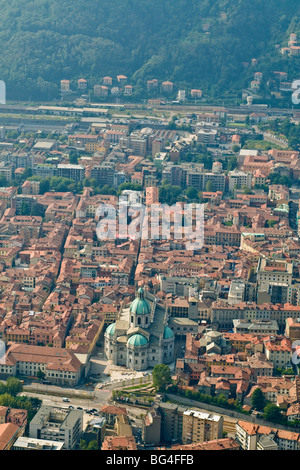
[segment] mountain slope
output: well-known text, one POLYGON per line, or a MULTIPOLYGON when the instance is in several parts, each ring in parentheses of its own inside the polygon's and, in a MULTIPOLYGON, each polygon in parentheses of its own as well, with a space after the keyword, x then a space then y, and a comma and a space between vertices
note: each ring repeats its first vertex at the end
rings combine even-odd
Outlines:
POLYGON ((276 44, 286 45, 291 32, 299 33, 300 6, 298 0, 233 0, 100 0, 10 0, 0 0, 1 13, 0 20, 0 78, 7 82, 8 98, 54 96, 58 89, 60 80, 64 78, 69 79, 87 78, 91 84, 99 83, 101 78, 106 75, 126 74, 138 90, 142 90, 147 79, 172 80, 184 85, 203 88, 213 95, 218 96, 225 90, 232 94, 236 93, 248 82, 251 72, 242 65, 257 57, 260 70, 267 72, 280 69, 300 78, 299 59, 283 58, 275 48, 276 44))

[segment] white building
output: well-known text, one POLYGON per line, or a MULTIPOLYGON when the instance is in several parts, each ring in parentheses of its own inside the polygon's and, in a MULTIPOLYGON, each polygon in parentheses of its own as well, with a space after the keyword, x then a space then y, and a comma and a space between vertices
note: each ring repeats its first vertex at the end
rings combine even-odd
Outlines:
POLYGON ((245 284, 243 280, 239 279, 233 279, 230 286, 228 297, 228 304, 232 305, 240 303, 244 301, 245 289, 245 284))
POLYGON ((180 101, 185 101, 186 99, 186 94, 185 90, 180 90, 178 91, 177 100, 180 101))
POLYGON ((64 441, 56 441, 50 440, 38 439, 22 436, 20 436, 15 442, 13 446, 13 450, 22 450, 20 451, 29 450, 63 450, 64 446, 64 441))
POLYGON ((6 104, 6 87, 5 82, 1 80, 0 83, 0 104, 6 104))
POLYGON ((83 411, 79 410, 72 410, 42 405, 30 423, 29 428, 29 436, 30 438, 64 442, 64 449, 70 450, 75 448, 81 437, 83 430, 83 411))
POLYGON ((241 189, 244 187, 250 189, 252 184, 252 177, 251 173, 241 172, 243 171, 241 171, 234 170, 229 172, 229 191, 232 192, 236 189, 241 189))
POLYGON ((217 134, 217 130, 213 129, 200 129, 197 134, 197 141, 201 143, 212 144, 216 142, 217 134))
POLYGON ((259 443, 262 437, 269 436, 277 445, 279 450, 300 450, 300 434, 293 431, 289 431, 281 430, 276 428, 272 428, 265 426, 261 426, 250 422, 244 421, 237 421, 236 426, 235 439, 239 442, 243 450, 261 450, 259 443))

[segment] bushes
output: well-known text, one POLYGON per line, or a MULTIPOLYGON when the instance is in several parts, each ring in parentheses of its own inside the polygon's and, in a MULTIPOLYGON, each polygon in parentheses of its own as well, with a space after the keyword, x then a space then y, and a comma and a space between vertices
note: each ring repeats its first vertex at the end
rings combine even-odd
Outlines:
POLYGON ((42 402, 38 399, 24 396, 18 396, 18 393, 22 392, 22 383, 16 377, 11 377, 7 379, 6 383, 0 383, 0 406, 7 406, 12 408, 21 409, 26 409, 28 412, 28 421, 30 421, 36 413, 42 402))
POLYGON ((179 395, 189 399, 216 406, 241 412, 243 412, 242 408, 242 404, 237 400, 232 398, 227 399, 224 394, 220 394, 216 396, 213 396, 209 394, 202 393, 198 391, 188 390, 183 390, 179 388, 175 384, 166 390, 170 393, 178 393, 179 395))

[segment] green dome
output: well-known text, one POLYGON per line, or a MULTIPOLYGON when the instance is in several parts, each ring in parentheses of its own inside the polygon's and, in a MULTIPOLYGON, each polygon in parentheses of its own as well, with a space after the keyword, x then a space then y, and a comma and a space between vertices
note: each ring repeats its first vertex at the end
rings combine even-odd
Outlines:
POLYGON ((115 325, 116 327, 115 323, 111 323, 113 324, 110 324, 107 328, 105 333, 111 336, 113 336, 115 332, 115 325))
POLYGON ((144 289, 140 288, 138 291, 138 294, 136 298, 132 303, 130 308, 130 312, 136 314, 140 315, 141 314, 150 314, 151 310, 150 304, 149 303, 144 297, 144 289))
POLYGON ((173 337, 173 331, 167 326, 165 326, 164 331, 164 333, 163 338, 165 339, 169 339, 173 337))
POLYGON ((148 340, 142 335, 140 334, 136 334, 132 336, 131 336, 128 340, 127 344, 131 346, 144 346, 148 344, 148 340))

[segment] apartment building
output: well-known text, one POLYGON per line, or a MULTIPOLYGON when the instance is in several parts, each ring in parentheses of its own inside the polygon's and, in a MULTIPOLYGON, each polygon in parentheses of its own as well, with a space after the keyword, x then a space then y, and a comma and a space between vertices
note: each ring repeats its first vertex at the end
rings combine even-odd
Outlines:
POLYGON ((31 421, 29 427, 29 436, 30 438, 64 442, 64 449, 69 450, 74 449, 79 441, 83 431, 83 411, 66 409, 42 405, 41 407, 31 421))
POLYGON ((127 76, 123 75, 119 75, 117 76, 117 80, 121 85, 125 85, 127 82, 127 76))
POLYGON ((85 168, 81 165, 69 164, 58 164, 57 167, 57 176, 59 177, 63 177, 72 179, 76 181, 82 181, 84 177, 85 172, 85 168))
POLYGON ((173 82, 169 81, 165 81, 163 82, 162 83, 162 91, 166 93, 172 93, 173 91, 174 86, 173 82))
POLYGON ((262 449, 261 440, 267 438, 271 439, 276 444, 275 448, 278 450, 300 450, 300 434, 292 431, 286 431, 266 426, 259 425, 245 421, 238 421, 236 424, 235 438, 240 444, 243 450, 255 450, 262 449))
POLYGON ((156 89, 157 89, 158 85, 158 81, 157 79, 153 79, 151 80, 147 80, 147 87, 148 91, 150 91, 156 89))
POLYGON ((251 173, 244 172, 236 170, 232 170, 234 171, 229 172, 228 176, 229 182, 229 191, 232 192, 236 189, 241 189, 245 187, 246 188, 250 189, 252 184, 252 177, 251 173))
POLYGON ((108 76, 104 76, 106 77, 103 77, 103 84, 106 85, 111 86, 112 84, 112 77, 108 76))
POLYGON ((104 85, 95 85, 94 88, 94 95, 97 96, 107 96, 108 94, 108 87, 104 85))
POLYGON ((70 91, 70 81, 68 80, 61 80, 60 85, 61 83, 61 91, 63 92, 70 91))
POLYGON ((171 317, 182 317, 187 318, 189 313, 189 304, 188 300, 179 297, 175 297, 175 299, 170 298, 172 299, 166 301, 166 306, 168 314, 171 317))
POLYGON ((0 376, 4 378, 11 376, 23 376, 36 377, 40 370, 45 374, 45 379, 53 384, 73 386, 77 385, 81 378, 83 373, 83 365, 73 352, 60 348, 13 343, 6 353, 4 362, 0 366, 0 376))
POLYGON ((293 264, 294 263, 279 259, 276 260, 264 258, 260 258, 257 268, 257 279, 258 283, 264 282, 271 283, 273 282, 290 285, 292 284, 293 270, 293 264))
POLYGON ((203 185, 202 189, 204 190, 208 190, 208 182, 211 186, 210 191, 214 192, 221 191, 223 192, 225 190, 226 178, 225 174, 219 173, 208 172, 203 174, 203 185))
POLYGON ((203 97, 202 96, 202 90, 196 89, 191 89, 191 98, 195 99, 203 97))
POLYGON ((165 403, 161 402, 159 406, 159 410, 161 417, 161 442, 172 442, 176 441, 181 442, 182 440, 183 426, 183 415, 187 408, 183 406, 171 403, 165 403))
POLYGON ((246 286, 244 281, 240 279, 233 279, 230 285, 228 296, 228 302, 230 305, 237 304, 244 301, 245 295, 246 286))
POLYGON ((216 142, 217 134, 217 130, 213 129, 200 129, 197 134, 197 141, 204 144, 213 144, 216 142))
POLYGON ((159 203, 159 188, 155 186, 150 186, 146 188, 146 205, 148 206, 152 206, 150 205, 155 204, 159 203))
POLYGON ((38 451, 45 450, 63 450, 64 446, 64 441, 57 441, 41 439, 37 439, 23 436, 21 436, 14 442, 12 450, 26 451, 27 450, 40 450, 38 451))
POLYGON ((238 228, 233 226, 229 227, 224 226, 220 224, 209 227, 205 227, 204 236, 205 244, 209 245, 228 246, 234 246, 236 247, 240 246, 241 237, 241 233, 238 228))
POLYGON ((245 334, 266 335, 277 335, 279 331, 279 327, 277 321, 273 320, 257 320, 251 321, 236 319, 238 320, 233 320, 233 333, 245 334))
POLYGON ((158 412, 158 407, 154 405, 148 412, 142 421, 142 439, 146 445, 152 444, 153 445, 159 445, 161 440, 161 415, 159 411, 158 412))
POLYGON ((300 307, 287 304, 263 304, 259 305, 255 303, 248 302, 230 306, 227 301, 219 301, 212 304, 211 321, 223 329, 232 329, 234 319, 244 319, 252 322, 255 320, 275 320, 278 324, 280 331, 285 329, 286 319, 290 317, 296 320, 300 315, 300 307))
POLYGON ((265 258, 260 258, 257 267, 257 275, 258 291, 266 291, 270 296, 271 303, 291 303, 292 297, 293 264, 293 262, 289 262, 285 260, 277 259, 270 259, 263 257, 265 258))
POLYGON ((290 340, 292 344, 295 341, 299 341, 300 339, 300 318, 295 319, 289 318, 287 318, 286 321, 285 336, 287 336, 290 340))
POLYGON ((131 154, 137 156, 145 157, 147 153, 147 138, 142 136, 143 135, 137 132, 136 133, 132 133, 129 137, 124 134, 120 136, 119 141, 120 145, 131 150, 131 154))
POLYGON ((38 164, 34 165, 33 171, 33 175, 36 176, 38 176, 44 179, 48 177, 51 177, 56 176, 57 171, 57 167, 55 165, 44 163, 46 164, 38 164))
POLYGON ((223 417, 219 415, 192 410, 188 410, 183 413, 183 425, 182 440, 183 444, 190 444, 196 442, 202 442, 209 441, 222 438, 223 434, 223 417))
POLYGON ((114 186, 115 164, 114 164, 110 162, 104 162, 100 165, 94 166, 91 170, 91 179, 95 179, 100 186, 102 186, 107 185, 112 187, 114 186))
POLYGON ((292 348, 290 340, 284 337, 272 337, 272 336, 264 341, 264 352, 266 356, 267 360, 271 361, 274 365, 274 368, 281 368, 285 369, 289 366, 292 360, 292 348))

